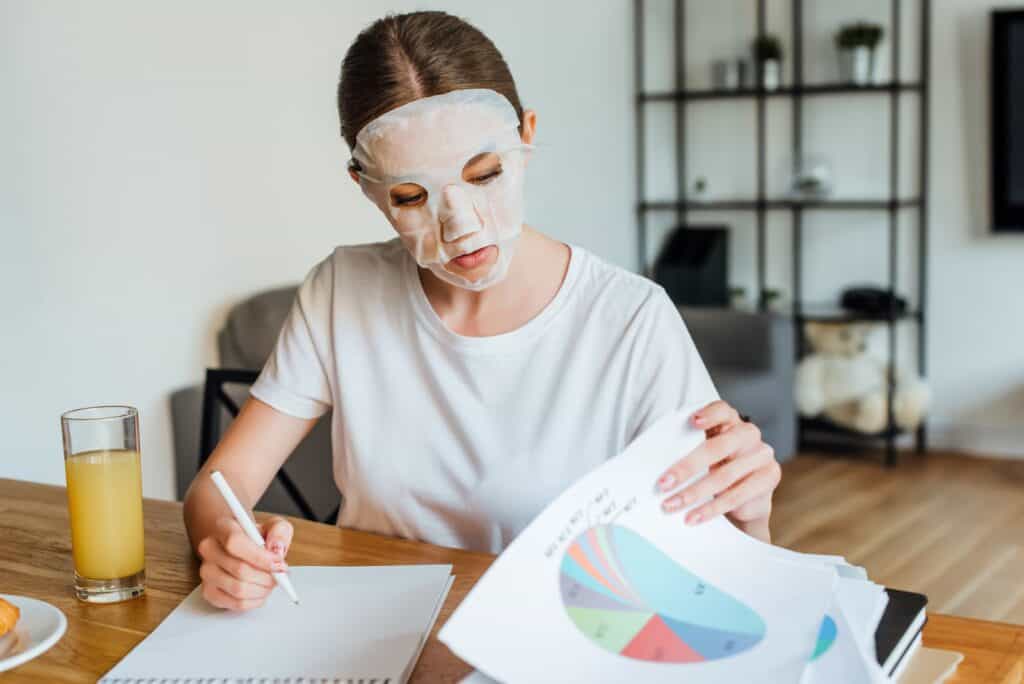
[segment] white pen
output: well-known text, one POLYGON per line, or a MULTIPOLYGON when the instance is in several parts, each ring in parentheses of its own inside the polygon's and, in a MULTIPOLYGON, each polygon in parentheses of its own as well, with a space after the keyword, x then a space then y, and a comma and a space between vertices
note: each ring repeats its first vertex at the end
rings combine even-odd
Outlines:
MULTIPOLYGON (((265 541, 247 512, 243 507, 226 481, 219 471, 212 471, 211 477, 216 487, 231 510, 235 519, 250 538, 261 547, 265 548, 265 541)), ((294 604, 299 605, 299 600, 287 573, 283 572, 272 572, 273 578, 278 586, 282 588, 294 604)))

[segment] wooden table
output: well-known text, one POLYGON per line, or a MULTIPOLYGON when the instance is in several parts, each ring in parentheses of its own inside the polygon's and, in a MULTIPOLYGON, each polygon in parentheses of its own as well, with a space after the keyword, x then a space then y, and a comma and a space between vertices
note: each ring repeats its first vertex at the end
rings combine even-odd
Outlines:
MULTIPOLYGON (((68 618, 68 630, 59 643, 43 655, 0 676, 3 684, 22 682, 94 682, 149 633, 198 583, 197 567, 185 535, 180 503, 146 500, 147 588, 143 599, 102 606, 81 603, 72 596, 72 566, 64 488, 0 479, 0 593, 20 594, 45 600, 60 608, 68 618)), ((456 578, 437 625, 442 625, 494 557, 379 536, 294 519, 295 537, 288 557, 292 564, 370 565, 425 563, 451 563, 456 578)), ((932 614, 924 632, 924 645, 958 651, 965 655, 954 681, 1017 684, 1024 682, 1024 627, 932 614)), ((413 681, 457 681, 471 670, 432 635, 413 674, 413 681)))

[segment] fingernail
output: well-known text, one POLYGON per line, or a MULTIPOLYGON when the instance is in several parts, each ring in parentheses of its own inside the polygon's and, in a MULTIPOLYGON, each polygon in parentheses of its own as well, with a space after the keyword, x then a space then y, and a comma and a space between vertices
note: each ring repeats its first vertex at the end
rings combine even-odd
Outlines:
POLYGON ((275 541, 270 544, 269 550, 276 555, 283 555, 283 546, 281 542, 275 541))
POLYGON ((688 525, 695 525, 701 522, 703 518, 702 514, 696 513, 698 514, 692 514, 688 517, 686 521, 688 525))
POLYGON ((699 414, 695 414, 692 419, 694 424, 699 425, 703 422, 703 418, 704 417, 699 414))
POLYGON ((664 511, 668 512, 672 512, 678 510, 682 507, 682 503, 677 497, 673 497, 666 500, 662 505, 664 511))
POLYGON ((658 481, 658 487, 662 492, 667 491, 671 489, 676 483, 676 477, 671 473, 667 473, 661 477, 658 481))
POLYGON ((287 564, 283 561, 277 561, 271 566, 275 572, 283 572, 287 570, 287 564))

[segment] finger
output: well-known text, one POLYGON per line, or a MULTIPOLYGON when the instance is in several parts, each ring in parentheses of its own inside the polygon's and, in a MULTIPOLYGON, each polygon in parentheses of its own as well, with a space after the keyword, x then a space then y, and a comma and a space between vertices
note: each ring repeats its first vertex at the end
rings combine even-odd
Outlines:
POLYGON ((770 449, 754 449, 733 458, 718 462, 718 467, 711 470, 707 475, 665 500, 661 505, 666 512, 675 512, 695 503, 715 496, 724 491, 743 478, 769 463, 772 459, 770 449))
POLYGON ((718 400, 709 404, 693 414, 691 420, 696 427, 706 430, 718 426, 723 426, 727 427, 741 423, 742 421, 738 412, 730 405, 724 401, 718 400))
POLYGON ((217 523, 220 545, 227 554, 240 559, 261 570, 268 571, 274 571, 275 563, 280 562, 277 557, 248 537, 237 522, 232 519, 222 518, 217 523))
POLYGON ((213 605, 220 608, 236 612, 242 612, 254 609, 260 607, 265 602, 265 598, 259 599, 239 599, 231 596, 219 588, 213 587, 206 599, 213 605))
MULTIPOLYGON (((240 559, 227 553, 222 548, 208 554, 205 560, 218 567, 231 576, 241 581, 273 589, 275 583, 270 573, 259 569, 240 559)), ((280 570, 275 569, 274 571, 286 571, 286 564, 280 562, 280 570)))
MULTIPOLYGON (((197 547, 197 552, 204 561, 220 567, 227 572, 240 580, 271 587, 273 586, 273 580, 270 574, 253 566, 246 562, 227 553, 216 539, 212 537, 207 537, 200 541, 197 547)), ((275 566, 274 571, 285 571, 287 565, 279 561, 280 570, 275 566)))
POLYGON ((719 425, 716 425, 704 431, 706 438, 710 438, 718 435, 727 430, 729 426, 723 424, 719 425))
POLYGON ((200 576, 203 582, 219 589, 229 596, 241 600, 251 600, 264 598, 270 593, 271 589, 265 586, 245 582, 227 573, 220 567, 211 563, 204 563, 200 568, 200 576))
POLYGON ((717 496, 712 500, 696 508, 686 515, 686 523, 692 525, 707 521, 719 515, 727 513, 758 497, 772 492, 777 481, 774 467, 770 464, 754 472, 717 496))
POLYGON ((275 517, 268 520, 261 526, 261 530, 266 540, 266 546, 268 550, 282 560, 287 553, 293 537, 293 525, 282 517, 275 517))
POLYGON ((733 522, 746 522, 770 516, 772 508, 774 491, 777 487, 781 476, 781 469, 776 462, 773 466, 776 470, 776 475, 773 481, 770 493, 755 498, 735 508, 727 514, 733 522))
POLYGON ((668 492, 704 471, 712 465, 760 442, 760 430, 751 423, 741 423, 733 429, 706 440, 686 456, 678 461, 657 480, 657 489, 663 492, 668 492))

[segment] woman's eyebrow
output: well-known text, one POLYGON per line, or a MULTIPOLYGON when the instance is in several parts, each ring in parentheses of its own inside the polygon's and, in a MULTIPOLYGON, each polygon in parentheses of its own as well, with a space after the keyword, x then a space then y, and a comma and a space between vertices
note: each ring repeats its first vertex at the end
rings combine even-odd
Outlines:
POLYGON ((481 151, 473 156, 465 163, 463 169, 485 159, 490 155, 494 155, 496 160, 501 161, 493 151, 481 151))

